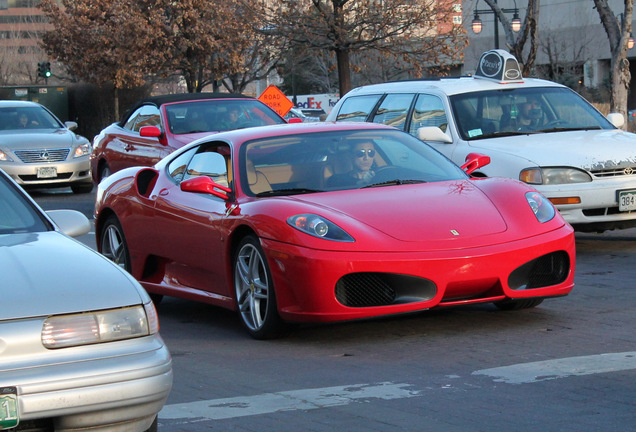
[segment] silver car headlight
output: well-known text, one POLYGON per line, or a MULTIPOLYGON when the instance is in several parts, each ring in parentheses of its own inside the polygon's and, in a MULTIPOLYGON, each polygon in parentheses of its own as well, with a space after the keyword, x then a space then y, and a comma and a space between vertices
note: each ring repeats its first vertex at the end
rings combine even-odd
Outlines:
POLYGON ((90 154, 91 150, 90 144, 89 143, 85 143, 80 145, 75 149, 73 157, 75 158, 85 156, 90 154))
POLYGON ((591 182, 592 180, 591 176, 586 172, 582 170, 574 168, 542 168, 536 167, 522 170, 519 177, 521 181, 531 184, 537 184, 550 185, 578 183, 591 182))
POLYGON ((157 314, 153 304, 149 303, 142 306, 138 306, 76 314, 53 316, 46 319, 42 331, 42 344, 49 349, 53 349, 109 342, 146 336, 158 332, 159 328, 157 314))
POLYGON ((7 153, 0 149, 0 161, 11 162, 13 161, 8 155, 7 153))
POLYGON ((335 241, 350 242, 354 242, 353 238, 341 228, 332 222, 315 214, 298 214, 287 219, 288 224, 304 233, 320 238, 335 241))
POLYGON ((549 200, 539 193, 537 192, 527 192, 525 195, 529 205, 538 221, 541 223, 544 223, 553 219, 556 213, 556 209, 549 200))

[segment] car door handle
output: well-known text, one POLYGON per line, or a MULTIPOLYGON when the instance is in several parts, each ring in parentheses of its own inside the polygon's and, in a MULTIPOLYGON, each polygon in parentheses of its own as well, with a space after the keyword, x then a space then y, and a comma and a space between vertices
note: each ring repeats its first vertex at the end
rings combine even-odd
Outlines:
POLYGON ((167 189, 162 189, 159 193, 160 196, 167 196, 169 194, 169 190, 167 189))

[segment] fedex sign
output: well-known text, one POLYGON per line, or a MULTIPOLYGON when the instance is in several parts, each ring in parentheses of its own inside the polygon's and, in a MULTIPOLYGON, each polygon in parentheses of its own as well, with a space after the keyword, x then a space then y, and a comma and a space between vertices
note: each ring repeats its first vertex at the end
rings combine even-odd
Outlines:
POLYGON ((303 109, 321 109, 325 111, 325 113, 329 113, 335 105, 339 99, 339 94, 315 94, 313 95, 302 95, 296 96, 296 108, 303 109))

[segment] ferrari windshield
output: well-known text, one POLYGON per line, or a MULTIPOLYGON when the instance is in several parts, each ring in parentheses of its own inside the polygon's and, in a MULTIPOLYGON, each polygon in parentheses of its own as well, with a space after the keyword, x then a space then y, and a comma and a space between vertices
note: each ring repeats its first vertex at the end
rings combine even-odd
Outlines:
POLYGON ((477 92, 454 95, 450 99, 455 120, 460 134, 464 140, 473 140, 520 134, 554 132, 576 130, 613 129, 613 125, 589 103, 570 89, 557 87, 531 87, 477 92))
POLYGON ((352 189, 464 179, 468 176, 459 168, 438 152, 409 134, 395 130, 370 130, 358 129, 307 133, 254 140, 242 146, 241 157, 241 182, 246 195, 263 196, 299 194, 335 190, 352 189))

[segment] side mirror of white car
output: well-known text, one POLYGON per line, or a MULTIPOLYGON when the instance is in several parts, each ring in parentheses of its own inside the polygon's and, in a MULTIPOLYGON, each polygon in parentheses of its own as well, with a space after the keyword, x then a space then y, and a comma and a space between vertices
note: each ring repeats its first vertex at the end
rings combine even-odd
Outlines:
POLYGON ((621 113, 611 113, 607 115, 607 118, 615 127, 620 128, 624 125, 625 122, 624 117, 621 113))
POLYGON ((57 226, 61 232, 71 237, 78 237, 89 233, 91 226, 90 222, 86 216, 79 211, 71 210, 50 210, 46 212, 57 226))
POLYGON ((78 128, 78 124, 75 122, 71 121, 67 121, 66 120, 65 125, 70 131, 74 131, 78 128))
POLYGON ((426 141, 434 141, 446 143, 452 143, 452 139, 438 127, 430 126, 422 127, 417 130, 417 136, 419 140, 426 141))

